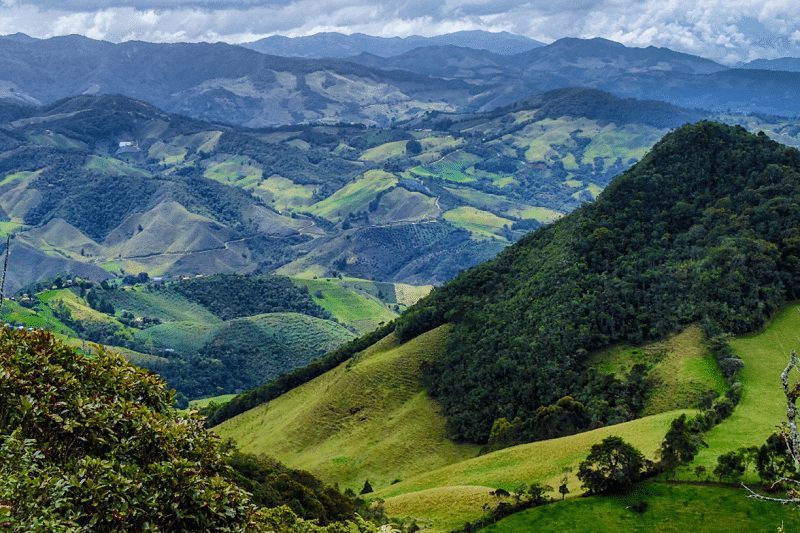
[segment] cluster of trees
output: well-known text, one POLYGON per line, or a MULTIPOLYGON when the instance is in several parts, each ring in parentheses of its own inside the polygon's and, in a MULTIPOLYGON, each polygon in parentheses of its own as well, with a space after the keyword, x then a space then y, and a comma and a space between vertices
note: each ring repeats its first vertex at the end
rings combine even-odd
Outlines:
MULTIPOLYGON (((495 420, 519 418, 528 429, 523 436, 530 440, 543 437, 534 420, 536 411, 568 396, 584 404, 613 404, 615 387, 589 387, 587 354, 616 342, 639 343, 664 336, 691 322, 702 322, 708 337, 748 331, 760 326, 783 302, 800 295, 800 153, 737 127, 702 122, 676 131, 663 139, 643 161, 614 182, 596 202, 527 237, 501 254, 497 259, 474 268, 436 290, 399 319, 396 333, 404 341, 446 322, 454 324, 446 352, 432 363, 424 375, 427 388, 442 404, 454 438, 486 443, 495 420)), ((722 354, 719 359, 735 371, 735 358, 722 354)), ((614 413, 597 418, 600 423, 614 420, 614 413)), ((586 427, 576 415, 573 424, 578 430, 586 427)))
POLYGON ((305 287, 296 287, 289 278, 282 276, 248 276, 236 274, 220 274, 211 276, 182 281, 171 284, 170 288, 190 300, 199 303, 224 320, 266 313, 287 312, 295 312, 326 319, 332 318, 330 314, 315 303, 305 287))
POLYGON ((201 417, 173 411, 174 393, 169 392, 160 378, 126 363, 121 356, 102 350, 87 357, 42 331, 29 332, 7 329, 0 331, 0 372, 11 378, 0 381, 0 528, 14 530, 28 529, 85 531, 152 530, 283 531, 288 523, 303 531, 374 531, 374 527, 357 516, 353 502, 307 473, 294 471, 268 460, 235 454, 204 428, 201 417))

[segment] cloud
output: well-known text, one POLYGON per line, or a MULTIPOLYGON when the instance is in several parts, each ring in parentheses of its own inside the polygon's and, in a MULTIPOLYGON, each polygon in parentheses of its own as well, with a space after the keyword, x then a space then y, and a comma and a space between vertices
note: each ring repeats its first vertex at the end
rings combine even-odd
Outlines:
POLYGON ((796 10, 796 0, 703 0, 574 0, 570 2, 556 2, 504 0, 394 0, 200 0, 0 0, 0 33, 24 32, 39 37, 73 33, 114 41, 136 39, 154 41, 224 41, 239 43, 274 34, 305 35, 321 31, 360 32, 383 36, 432 35, 452 31, 475 29, 514 32, 547 42, 566 36, 610 38, 631 46, 663 46, 729 63, 761 57, 800 54, 800 10, 796 10))

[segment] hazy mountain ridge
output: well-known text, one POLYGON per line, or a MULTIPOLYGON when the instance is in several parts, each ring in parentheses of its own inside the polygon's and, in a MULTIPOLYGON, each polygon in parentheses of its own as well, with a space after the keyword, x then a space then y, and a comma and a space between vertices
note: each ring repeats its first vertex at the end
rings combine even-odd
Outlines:
POLYGON ((342 61, 289 58, 266 55, 240 47, 221 43, 196 43, 158 44, 133 41, 115 44, 74 35, 34 41, 0 40, 1 97, 27 103, 45 103, 79 94, 122 94, 147 101, 168 111, 182 113, 202 119, 259 126, 288 123, 330 121, 385 123, 392 118, 401 119, 425 110, 450 110, 467 102, 471 96, 469 86, 409 73, 391 74, 342 61))
POLYGON ((506 32, 462 31, 432 37, 412 36, 403 38, 397 37, 385 38, 356 33, 348 35, 332 32, 292 38, 283 36, 272 36, 242 45, 263 53, 276 55, 319 58, 328 57, 344 58, 364 53, 387 57, 397 55, 419 47, 428 46, 449 46, 464 47, 481 50, 485 50, 504 55, 513 55, 544 44, 526 37, 506 32))
POLYGON ((633 48, 603 39, 561 39, 550 44, 507 55, 436 40, 391 57, 380 57, 373 49, 348 58, 317 59, 273 56, 222 43, 194 43, 158 44, 132 41, 116 44, 73 35, 42 40, 11 37, 0 40, 0 98, 27 104, 45 103, 78 94, 120 94, 145 100, 165 110, 206 120, 258 127, 279 124, 352 122, 383 125, 414 118, 428 112, 468 112, 493 109, 551 89, 580 86, 605 90, 621 96, 664 101, 685 107, 738 112, 761 112, 795 117, 800 111, 796 95, 800 73, 771 70, 730 69, 706 59, 661 48, 633 48))

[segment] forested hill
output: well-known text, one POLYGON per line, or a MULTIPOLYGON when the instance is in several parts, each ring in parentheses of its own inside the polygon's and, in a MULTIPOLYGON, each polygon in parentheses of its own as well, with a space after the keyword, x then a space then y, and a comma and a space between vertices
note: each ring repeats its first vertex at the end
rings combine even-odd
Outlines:
POLYGON ((643 160, 616 180, 591 204, 524 238, 495 259, 471 269, 435 291, 399 319, 395 332, 405 341, 444 323, 453 325, 447 348, 426 370, 427 388, 441 402, 455 438, 481 442, 488 438, 493 421, 505 416, 526 439, 541 438, 555 421, 570 432, 635 416, 641 391, 641 376, 631 375, 619 379, 601 378, 588 370, 587 355, 618 341, 635 342, 662 337, 686 324, 700 322, 710 337, 723 332, 745 332, 757 328, 783 303, 800 295, 800 152, 739 128, 704 122, 680 128, 662 139, 643 160), (562 399, 570 395, 577 403, 562 399))

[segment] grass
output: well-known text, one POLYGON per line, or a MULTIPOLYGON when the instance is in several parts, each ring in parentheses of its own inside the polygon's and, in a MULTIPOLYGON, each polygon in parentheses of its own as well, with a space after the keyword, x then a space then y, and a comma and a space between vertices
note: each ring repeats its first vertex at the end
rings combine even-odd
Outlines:
POLYGON ((21 171, 12 173, 5 176, 0 183, 0 187, 19 182, 29 181, 36 178, 42 173, 44 169, 41 169, 36 171, 21 171))
POLYGON ((782 523, 787 531, 794 531, 800 528, 800 516, 796 508, 772 503, 749 500, 741 489, 721 486, 681 485, 651 482, 642 485, 629 495, 569 499, 563 502, 536 508, 513 515, 483 530, 487 533, 509 533, 523 531, 552 532, 575 531, 586 531, 616 533, 622 531, 652 531, 681 533, 688 531, 717 532, 725 533, 739 531, 775 531, 782 523), (628 506, 640 501, 648 502, 647 510, 640 514, 631 510, 628 506))
POLYGON ((780 382, 780 374, 787 363, 790 350, 800 348, 800 305, 792 304, 781 311, 762 332, 737 338, 730 343, 745 365, 740 374, 740 379, 744 387, 742 399, 732 415, 705 435, 709 447, 702 449, 694 461, 682 474, 686 478, 695 478, 690 472, 696 465, 703 465, 710 471, 716 464, 717 456, 744 446, 761 445, 780 423, 785 421, 786 402, 780 382))
POLYGON ((280 176, 274 175, 261 182, 252 192, 261 197, 266 201, 271 203, 277 210, 282 211, 290 207, 307 206, 312 204, 315 191, 314 186, 296 184, 291 180, 280 176))
POLYGON ((218 405, 223 405, 232 399, 237 395, 235 394, 224 394, 217 396, 199 399, 191 400, 189 403, 189 407, 193 409, 201 409, 207 407, 209 404, 214 403, 218 405))
POLYGON ((180 322, 170 322, 150 327, 145 330, 136 333, 137 337, 143 338, 151 341, 156 350, 173 350, 177 353, 184 355, 198 352, 219 330, 222 325, 218 324, 201 323, 194 321, 182 321, 180 322))
POLYGON ((118 290, 108 293, 111 302, 118 311, 127 310, 138 316, 146 316, 152 318, 157 318, 165 322, 195 322, 207 324, 219 323, 221 320, 201 305, 191 301, 175 291, 168 289, 157 291, 151 291, 136 287, 118 290))
MULTIPOLYGON (((428 176, 433 176, 456 183, 468 183, 476 181, 475 177, 467 174, 466 170, 482 159, 479 156, 458 150, 445 156, 439 160, 425 167, 428 176)), ((415 173, 417 167, 411 171, 415 173)), ((424 176, 426 174, 419 174, 424 176)))
POLYGON ((177 164, 183 161, 189 151, 184 147, 171 144, 167 144, 161 141, 157 141, 148 149, 148 156, 158 160, 160 164, 167 165, 172 165, 177 164))
POLYGON ((532 206, 511 201, 505 197, 476 190, 467 188, 446 187, 446 190, 457 197, 461 200, 481 210, 486 210, 513 218, 524 219, 531 219, 536 220, 544 224, 552 222, 564 215, 555 210, 542 207, 532 206))
POLYGON ((290 466, 303 468, 319 475, 328 482, 339 483, 342 488, 360 489, 367 477, 375 488, 387 487, 394 479, 402 479, 477 455, 477 446, 452 443, 445 436, 444 419, 422 388, 419 378, 421 363, 444 347, 448 329, 440 328, 400 346, 393 336, 389 336, 352 360, 270 402, 223 423, 213 430, 225 438, 233 438, 244 452, 270 454, 290 466))
POLYGON ((78 336, 72 329, 65 325, 53 315, 52 310, 47 306, 39 306, 37 310, 29 309, 21 305, 17 301, 4 300, 2 310, 2 319, 3 321, 35 328, 40 329, 47 329, 63 335, 72 336, 78 336))
POLYGON ((497 216, 490 212, 467 206, 462 206, 448 211, 444 213, 443 218, 452 224, 468 231, 478 240, 491 239, 503 239, 498 233, 505 226, 511 226, 514 221, 497 216))
POLYGON ((386 223, 409 222, 436 219, 441 212, 436 199, 418 192, 411 192, 401 187, 397 187, 382 196, 377 208, 370 216, 370 220, 376 223, 386 223))
MULTIPOLYGON (((594 364, 606 372, 623 373, 640 360, 651 362, 658 385, 647 406, 651 412, 672 409, 632 421, 561 438, 525 444, 476 456, 477 447, 452 443, 446 437, 444 419, 419 382, 421 362, 443 349, 447 331, 445 326, 400 346, 391 336, 328 373, 263 406, 243 414, 218 427, 220 435, 234 439, 245 451, 270 453, 291 466, 308 469, 329 481, 357 490, 367 477, 376 489, 373 498, 384 500, 387 513, 397 519, 415 520, 429 531, 449 531, 483 515, 482 505, 493 501, 488 492, 499 487, 509 490, 535 481, 557 487, 564 467, 576 468, 591 446, 609 435, 618 435, 654 460, 671 421, 681 414, 698 393, 711 387, 721 393, 726 385, 704 347, 699 327, 691 327, 667 340, 645 347, 620 346, 596 356, 594 364)), ((496 531, 543 530, 720 530, 765 530, 798 518, 782 507, 749 501, 741 490, 715 485, 680 485, 648 481, 634 497, 648 501, 650 508, 641 516, 627 510, 630 500, 611 497, 580 498, 520 514, 497 526, 496 531)), ((800 305, 794 304, 779 313, 763 332, 733 340, 731 345, 746 364, 741 374, 745 394, 732 415, 705 435, 708 446, 677 477, 695 479, 690 472, 699 463, 711 471, 719 455, 742 446, 761 444, 784 418, 785 403, 778 378, 791 350, 800 344, 800 305)), ((573 497, 583 492, 573 473, 567 482, 573 497)))
POLYGON ((547 224, 553 222, 563 216, 563 213, 552 209, 536 206, 531 206, 523 208, 509 211, 509 215, 524 219, 531 219, 536 220, 544 224, 547 224))
POLYGON ((390 173, 380 170, 369 170, 362 177, 346 185, 327 198, 311 206, 308 210, 314 215, 336 221, 340 220, 349 214, 368 210, 369 204, 377 194, 393 187, 398 183, 398 179, 390 173))
MULTIPOLYGON (((475 500, 483 487, 485 501, 490 501, 489 492, 498 486, 510 491, 522 484, 537 482, 558 486, 564 467, 575 468, 588 453, 591 446, 609 435, 618 435, 638 448, 650 458, 654 458, 670 422, 683 411, 673 411, 575 435, 508 448, 446 466, 379 490, 374 496, 385 500, 386 512, 393 517, 418 519, 429 524, 430 531, 445 532, 483 516, 482 505, 466 505, 475 500), (431 494, 447 494, 437 506, 431 499, 431 494)), ((571 474, 568 485, 573 494, 580 492, 579 481, 571 474)))
POLYGON ((694 407, 704 391, 712 389, 721 394, 727 389, 727 384, 715 361, 705 348, 703 335, 699 326, 690 326, 682 332, 671 337, 664 341, 638 347, 623 345, 617 345, 593 355, 591 364, 599 371, 621 377, 628 373, 635 364, 644 364, 652 368, 648 377, 655 382, 655 386, 648 397, 643 414, 649 415, 681 408, 694 407))
POLYGON ((211 163, 204 172, 204 176, 211 179, 227 185, 232 185, 247 189, 255 188, 261 180, 263 174, 262 170, 246 157, 242 156, 234 156, 221 161, 211 163))
POLYGON ((361 291, 344 286, 342 281, 335 279, 293 279, 294 283, 298 286, 307 288, 313 300, 340 322, 355 329, 358 333, 367 333, 377 328, 380 323, 390 321, 398 315, 383 304, 378 298, 365 291, 361 291))
POLYGON ((99 173, 111 175, 124 176, 147 177, 151 175, 144 171, 134 167, 123 161, 112 157, 91 155, 87 159, 85 166, 86 170, 91 170, 99 173))
POLYGON ((406 153, 405 149, 407 141, 404 140, 385 143, 366 150, 362 153, 359 159, 363 161, 381 162, 396 157, 403 157, 406 153))
POLYGON ((4 238, 8 236, 9 233, 16 233, 21 229, 25 227, 25 225, 19 222, 11 221, 0 221, 0 237, 4 238))
POLYGON ((421 299, 428 295, 434 287, 431 285, 425 285, 419 286, 400 283, 395 283, 395 293, 397 302, 402 305, 409 306, 416 304, 421 299))

